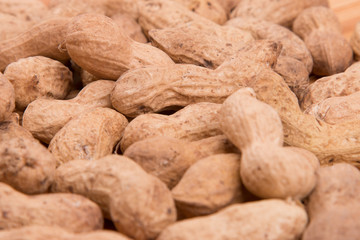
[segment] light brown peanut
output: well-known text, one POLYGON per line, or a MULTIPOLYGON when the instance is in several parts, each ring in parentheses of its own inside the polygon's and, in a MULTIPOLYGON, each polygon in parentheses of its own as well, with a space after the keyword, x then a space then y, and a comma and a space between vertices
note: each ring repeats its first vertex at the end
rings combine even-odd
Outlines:
POLYGON ((34 24, 33 22, 29 21, 22 20, 10 14, 0 12, 0 22, 1 20, 2 24, 0 27, 0 41, 3 41, 14 37, 24 32, 34 24))
POLYGON ((200 15, 201 16, 213 21, 214 22, 218 24, 223 24, 227 19, 227 15, 225 10, 221 5, 218 0, 174 0, 181 4, 185 6, 190 10, 200 15))
POLYGON ((348 164, 341 163, 330 166, 323 166, 318 172, 318 184, 310 196, 307 204, 307 208, 310 219, 310 223, 304 234, 303 240, 328 239, 355 239, 359 234, 359 224, 356 220, 360 211, 359 198, 359 194, 360 173, 356 168, 348 164))
POLYGON ((349 162, 354 165, 360 165, 357 161, 359 157, 360 151, 358 140, 360 133, 358 129, 359 121, 344 122, 334 125, 329 125, 324 122, 316 120, 315 117, 303 113, 300 108, 296 97, 287 86, 282 78, 272 71, 268 71, 264 70, 258 74, 256 81, 250 82, 247 85, 255 90, 257 98, 276 109, 281 118, 284 129, 284 136, 285 143, 289 145, 306 149, 314 153, 318 158, 322 164, 333 162, 340 162, 344 161, 349 162))
POLYGON ((280 52, 280 45, 270 41, 258 41, 254 43, 246 45, 242 51, 230 58, 215 70, 208 69, 192 65, 182 65, 178 64, 165 67, 157 66, 135 69, 124 74, 117 82, 111 96, 112 103, 115 109, 127 116, 135 117, 143 113, 152 112, 156 112, 176 106, 186 106, 192 103, 201 102, 208 102, 221 103, 230 95, 248 82, 255 80, 263 69, 267 69, 275 64, 277 57, 280 52))
POLYGON ((236 7, 231 13, 230 18, 241 17, 245 18, 250 17, 271 22, 288 27, 290 27, 295 19, 302 10, 314 6, 329 6, 328 0, 288 0, 278 1, 256 0, 243 0, 238 3, 236 7))
POLYGON ((180 181, 172 190, 172 194, 174 198, 176 206, 182 217, 192 217, 212 214, 225 207, 232 204, 242 202, 244 201, 241 190, 240 168, 240 160, 241 156, 238 154, 218 154, 201 159, 193 164, 185 173, 180 181))
POLYGON ((56 165, 55 160, 48 150, 32 137, 31 133, 17 124, 12 122, 6 122, 0 122, 0 181, 10 185, 20 191, 29 194, 42 193, 46 192, 52 183, 56 165))
POLYGON ((347 96, 338 97, 334 97, 328 98, 316 104, 312 105, 306 109, 305 113, 313 115, 318 119, 330 124, 335 124, 344 122, 348 121, 359 120, 359 115, 360 109, 357 103, 359 102, 360 96, 360 92, 357 92, 347 96))
POLYGON ((116 80, 127 70, 149 65, 170 65, 174 62, 162 51, 149 45, 140 43, 133 40, 124 34, 113 20, 105 16, 98 14, 84 14, 74 18, 69 25, 66 38, 66 49, 73 61, 82 68, 99 78, 116 80))
POLYGON ((172 137, 189 141, 194 141, 221 134, 217 115, 220 108, 221 104, 203 102, 203 103, 192 104, 169 116, 158 114, 143 114, 132 120, 126 128, 123 137, 120 142, 121 150, 124 152, 132 143, 148 138, 158 136, 165 136, 172 137))
POLYGON ((136 162, 147 172, 157 177, 165 183, 166 183, 169 189, 171 189, 178 183, 185 172, 192 164, 201 159, 215 154, 236 152, 238 151, 228 140, 224 135, 211 137, 202 139, 194 142, 190 142, 165 136, 161 136, 145 139, 134 143, 128 147, 124 153, 124 156, 128 157, 136 162))
POLYGON ((68 54, 59 49, 60 44, 64 41, 68 22, 68 19, 64 18, 54 18, 52 19, 45 20, 34 26, 27 31, 13 38, 0 42, 0 71, 3 71, 9 63, 15 62, 21 58, 24 58, 32 56, 42 56, 52 58, 61 61, 65 61, 69 59, 68 54))
POLYGON ((254 96, 254 92, 250 89, 245 88, 239 90, 233 94, 224 102, 220 112, 220 121, 221 129, 233 144, 241 150, 242 156, 240 170, 241 178, 245 186, 249 191, 258 196, 264 198, 283 198, 292 197, 297 199, 301 199, 307 196, 315 186, 316 182, 316 177, 315 173, 319 165, 317 158, 311 153, 301 149, 297 150, 289 147, 282 147, 283 143, 283 133, 281 120, 277 112, 273 108, 266 104, 257 100, 254 96), (301 151, 306 152, 304 156, 301 151))
POLYGON ((350 42, 351 45, 355 55, 355 58, 358 60, 360 60, 360 22, 358 22, 355 27, 354 32, 351 37, 350 42))
POLYGON ((241 204, 234 204, 212 215, 203 217, 195 218, 178 222, 170 226, 163 231, 158 238, 158 240, 179 240, 206 239, 210 240, 231 239, 276 239, 280 240, 293 239, 297 239, 304 230, 307 223, 307 216, 305 210, 294 202, 273 199, 271 200, 264 200, 241 204))
POLYGON ((147 43, 148 41, 143 32, 142 31, 141 27, 131 15, 122 13, 119 13, 112 16, 111 15, 111 19, 120 27, 122 31, 132 39, 138 42, 143 43, 147 43))
POLYGON ((1 5, 0 13, 10 14, 20 20, 27 21, 36 22, 40 21, 42 17, 46 14, 47 10, 47 8, 45 4, 40 0, 13 0, 9 1, 5 0, 0 0, 0 7, 1 5))
POLYGON ((100 205, 106 216, 110 215, 118 231, 136 239, 153 239, 167 226, 176 221, 176 212, 174 203, 170 193, 165 184, 158 179, 148 174, 138 165, 130 159, 125 157, 113 155, 111 155, 95 161, 75 160, 62 165, 56 171, 54 184, 52 190, 56 192, 74 192, 86 196, 100 205))
POLYGON ((170 28, 193 21, 199 23, 203 23, 204 25, 215 26, 215 23, 189 10, 184 6, 176 1, 160 0, 137 0, 138 14, 138 20, 145 34, 147 35, 149 30, 154 29, 170 28))
POLYGON ((0 121, 3 121, 10 117, 15 108, 15 94, 13 86, 4 75, 0 72, 0 87, 1 91, 0 98, 0 121))
POLYGON ((56 194, 45 194, 29 196, 16 191, 9 186, 3 183, 0 183, 0 209, 3 214, 0 215, 0 225, 1 229, 9 229, 32 225, 35 224, 49 226, 56 226, 61 227, 71 232, 87 232, 97 230, 103 228, 103 217, 100 209, 95 203, 84 197, 74 194, 68 194, 64 193, 56 194))
POLYGON ((299 95, 309 84, 309 79, 308 77, 312 70, 313 66, 313 62, 311 54, 302 40, 295 34, 288 29, 282 26, 266 21, 253 18, 242 18, 238 17, 230 20, 224 25, 231 26, 251 32, 255 39, 265 39, 280 42, 282 46, 281 52, 275 67, 275 71, 281 75, 292 90, 299 95))
POLYGON ((342 72, 352 63, 353 53, 350 45, 341 33, 341 26, 337 17, 333 11, 326 7, 319 6, 308 8, 301 12, 294 22, 293 27, 294 32, 304 39, 305 43, 312 55, 314 62, 313 73, 322 76, 331 75, 342 72))
POLYGON ((155 29, 149 31, 150 39, 154 45, 166 52, 176 63, 189 63, 215 69, 226 60, 244 47, 246 43, 253 41, 253 38, 250 32, 234 28, 230 26, 208 25, 196 22, 190 22, 173 28, 155 29))
POLYGON ((68 100, 40 99, 34 101, 29 105, 24 113, 23 120, 23 126, 32 133, 34 137, 46 143, 49 143, 56 133, 70 120, 85 111, 98 107, 111 107, 110 94, 115 84, 113 81, 99 80, 88 85, 80 91, 80 92, 75 98, 68 100))
POLYGON ((31 102, 39 98, 45 98, 64 99, 70 90, 73 80, 71 71, 61 63, 52 59, 40 56, 31 57, 20 59, 6 67, 4 74, 14 87, 15 91, 15 96, 16 108, 23 111, 31 102))
POLYGON ((296 17, 302 10, 304 7, 304 0, 288 0, 278 1, 256 0, 242 0, 237 4, 236 8, 232 11, 230 16, 231 18, 240 17, 251 17, 275 23, 281 25, 286 26, 290 26, 296 17))
POLYGON ((318 104, 328 98, 336 97, 345 96, 358 92, 360 89, 360 63, 355 63, 346 70, 345 72, 321 78, 317 80, 311 84, 304 90, 300 99, 301 108, 304 110, 308 109, 311 105, 318 104))
POLYGON ((111 154, 115 145, 119 141, 128 122, 128 120, 121 114, 109 108, 95 108, 83 113, 71 120, 58 132, 54 136, 49 145, 49 149, 59 165, 72 160, 84 159, 85 160, 94 160, 105 156, 111 154))
POLYGON ((49 239, 54 240, 100 240, 98 239, 105 240, 128 240, 130 239, 121 234, 113 231, 103 230, 94 231, 85 233, 78 233, 76 234, 69 232, 62 228, 58 227, 54 227, 38 225, 33 225, 31 226, 23 227, 15 229, 5 230, 0 231, 0 240, 20 239, 26 236, 26 239, 31 240, 45 240, 49 239))

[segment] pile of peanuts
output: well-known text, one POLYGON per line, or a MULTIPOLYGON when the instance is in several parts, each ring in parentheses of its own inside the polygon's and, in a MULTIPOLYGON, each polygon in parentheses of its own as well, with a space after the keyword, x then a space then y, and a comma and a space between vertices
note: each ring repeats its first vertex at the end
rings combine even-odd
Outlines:
POLYGON ((354 240, 360 238, 360 81, 360 31, 359 22, 349 42, 342 34, 339 21, 326 0, 10 0, 0 0, 0 192, 0 240, 226 240, 354 240))

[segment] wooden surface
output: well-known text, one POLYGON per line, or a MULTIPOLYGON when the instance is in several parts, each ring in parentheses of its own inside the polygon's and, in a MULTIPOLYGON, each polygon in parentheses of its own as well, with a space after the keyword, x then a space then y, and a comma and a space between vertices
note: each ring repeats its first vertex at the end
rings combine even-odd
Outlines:
POLYGON ((331 9, 332 8, 339 18, 340 22, 342 23, 343 31, 344 35, 348 38, 351 36, 355 28, 356 23, 360 21, 360 0, 329 0, 330 4, 331 9))

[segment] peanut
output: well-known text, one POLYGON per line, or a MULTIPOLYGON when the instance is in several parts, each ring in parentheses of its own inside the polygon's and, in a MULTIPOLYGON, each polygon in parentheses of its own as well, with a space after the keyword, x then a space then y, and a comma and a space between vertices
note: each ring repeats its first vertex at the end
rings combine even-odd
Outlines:
POLYGON ((192 217, 211 214, 229 205, 240 202, 243 202, 241 190, 240 169, 240 155, 236 154, 217 154, 200 160, 193 164, 185 173, 180 182, 171 191, 180 215, 184 217, 192 217))
POLYGON ((232 12, 230 18, 241 17, 252 17, 263 20, 269 21, 283 26, 290 27, 295 19, 300 13, 303 9, 308 8, 314 6, 328 6, 328 0, 294 0, 278 1, 256 0, 243 0, 238 3, 236 7, 232 12))
POLYGON ((25 21, 37 22, 40 21, 44 14, 46 13, 47 9, 46 5, 40 0, 10 0, 12 1, 4 0, 0 0, 0 5, 1 7, 0 12, 2 13, 9 14, 16 17, 18 19, 25 21))
POLYGON ((243 0, 238 3, 236 7, 231 13, 230 17, 233 18, 238 17, 242 17, 246 18, 249 17, 253 17, 259 19, 264 20, 288 27, 290 26, 298 14, 303 10, 304 4, 302 0, 292 0, 278 1, 256 0, 243 0))
POLYGON ((325 164, 331 162, 345 161, 350 162, 354 165, 358 165, 357 161, 360 153, 358 139, 360 134, 356 126, 360 124, 356 121, 346 122, 334 125, 329 125, 324 122, 318 121, 312 116, 303 113, 300 108, 296 97, 286 85, 283 79, 273 71, 265 70, 260 72, 256 81, 251 82, 247 85, 255 90, 257 98, 275 108, 280 116, 283 124, 284 129, 285 143, 289 145, 306 149, 314 153, 319 159, 321 164, 325 164))
POLYGON ((276 59, 280 51, 280 46, 274 42, 266 41, 258 41, 254 44, 249 44, 240 52, 236 55, 230 58, 215 70, 212 70, 191 65, 182 65, 178 64, 165 67, 158 66, 135 69, 124 74, 117 82, 111 96, 112 103, 115 109, 127 116, 134 117, 146 112, 156 112, 176 106, 186 106, 192 103, 201 102, 208 102, 221 103, 230 95, 241 87, 257 78, 260 72, 272 66, 276 63, 276 59))
POLYGON ((355 93, 360 90, 360 63, 355 63, 346 70, 345 72, 326 77, 321 78, 317 80, 311 84, 304 90, 300 99, 301 108, 304 110, 308 109, 311 105, 318 104, 328 98, 343 96, 346 96, 355 93))
POLYGON ((1 91, 0 98, 0 122, 5 120, 10 117, 11 113, 14 111, 15 107, 15 94, 13 86, 0 71, 0 87, 1 91))
POLYGON ((164 136, 149 138, 136 142, 126 149, 124 156, 128 157, 140 165, 144 170, 160 179, 171 189, 178 183, 185 172, 190 166, 200 159, 213 155, 223 153, 237 152, 238 150, 229 142, 225 136, 221 135, 202 139, 194 142, 190 142, 164 136))
POLYGON ((49 143, 56 133, 69 121, 76 116, 90 109, 98 107, 111 107, 110 94, 115 84, 113 81, 99 80, 88 85, 80 91, 80 92, 75 98, 68 100, 37 99, 30 104, 24 112, 23 121, 23 126, 31 132, 34 136, 36 138, 46 143, 49 143))
POLYGON ((225 10, 228 15, 230 14, 230 13, 236 6, 241 0, 218 0, 219 4, 222 5, 222 6, 225 10))
POLYGON ((241 204, 234 204, 212 215, 178 222, 170 226, 163 231, 157 239, 160 240, 176 240, 205 239, 211 240, 230 239, 276 239, 280 240, 291 239, 297 239, 304 230, 307 223, 307 216, 305 210, 300 206, 291 201, 275 200, 263 200, 241 204))
POLYGON ((119 141, 128 122, 126 118, 121 114, 111 109, 105 108, 95 108, 81 114, 77 117, 71 120, 54 136, 49 145, 49 149, 59 165, 75 159, 82 159, 91 160, 98 159, 104 156, 111 154, 116 143, 119 141), (81 125, 81 129, 77 127, 81 125))
POLYGON ((324 76, 331 75, 342 72, 352 63, 353 53, 350 45, 341 33, 341 25, 334 12, 328 8, 321 6, 316 7, 312 7, 304 10, 295 20, 293 26, 293 31, 306 41, 305 42, 312 55, 314 62, 313 73, 319 75, 324 76))
POLYGON ((358 61, 360 58, 360 22, 358 22, 355 27, 354 33, 352 35, 350 41, 350 43, 355 54, 355 57, 358 61))
POLYGON ((9 229, 36 224, 40 225, 61 227, 71 232, 87 232, 99 229, 101 229, 103 225, 103 219, 100 208, 96 204, 84 197, 74 194, 45 194, 32 196, 28 196, 16 191, 9 186, 3 183, 0 183, 0 209, 3 214, 0 215, 0 225, 1 229, 9 229))
POLYGON ((33 23, 29 21, 22 20, 10 14, 2 13, 0 11, 0 22, 1 20, 2 24, 0 27, 0 41, 3 41, 14 37, 24 32, 33 25, 33 23))
POLYGON ((31 57, 21 59, 7 66, 4 73, 5 77, 13 84, 15 91, 15 100, 17 109, 23 110, 33 101, 39 98, 47 98, 64 99, 70 90, 71 85, 73 81, 71 71, 60 62, 41 56, 31 57))
POLYGON ((223 24, 227 19, 227 15, 224 8, 221 5, 218 0, 174 0, 181 4, 185 6, 190 10, 218 24, 223 24))
POLYGON ((219 110, 221 106, 221 104, 203 102, 203 103, 192 104, 177 112, 169 116, 158 114, 144 114, 139 116, 129 123, 124 132, 123 137, 120 142, 121 150, 124 152, 132 143, 148 138, 158 136, 165 136, 172 137, 189 141, 194 141, 221 134, 219 128, 219 124, 217 116, 219 110))
POLYGON ((190 22, 175 28, 155 29, 149 31, 150 39, 154 45, 166 52, 176 63, 189 63, 210 68, 216 68, 232 55, 243 48, 245 44, 253 40, 253 38, 249 32, 226 26, 210 25, 194 22, 190 22))
POLYGON ((335 124, 345 122, 347 121, 360 120, 358 114, 360 111, 358 104, 357 104, 360 97, 360 92, 357 92, 350 95, 341 97, 336 97, 328 98, 321 102, 313 105, 306 109, 305 113, 314 115, 318 119, 330 124, 335 124))
POLYGON ((0 164, 0 181, 8 184, 18 190, 28 194, 42 193, 47 191, 53 180, 53 175, 55 171, 55 159, 45 147, 40 144, 37 140, 32 137, 31 133, 15 123, 9 122, 0 122, 0 153, 1 157, 0 164))
POLYGON ((20 59, 32 56, 42 56, 47 57, 61 61, 65 61, 69 59, 68 54, 60 50, 59 49, 60 44, 64 41, 68 22, 68 19, 64 18, 55 18, 51 19, 45 20, 34 26, 27 31, 13 38, 0 42, 0 71, 4 71, 7 65, 20 59))
POLYGON ((67 231, 62 228, 45 226, 31 225, 33 226, 23 227, 11 230, 4 230, 0 231, 0 240, 19 239, 23 238, 25 235, 27 240, 44 240, 48 239, 55 240, 100 240, 98 239, 105 240, 128 240, 130 239, 120 234, 112 231, 100 230, 92 232, 84 233, 79 233, 75 234, 67 231))
POLYGON ((359 194, 360 173, 356 168, 348 164, 342 163, 331 166, 325 166, 319 169, 318 174, 318 184, 310 196, 307 205, 307 207, 310 219, 310 223, 304 234, 303 240, 318 239, 355 239, 359 234, 359 223, 353 219, 357 219, 360 211, 359 198, 359 194))
POLYGON ((290 197, 301 199, 307 196, 315 186, 316 182, 316 177, 315 172, 319 164, 317 158, 311 153, 306 151, 306 156, 300 152, 306 150, 295 150, 289 147, 282 147, 283 143, 283 133, 281 120, 277 112, 270 106, 254 98, 252 89, 239 89, 224 102, 220 112, 220 124, 222 130, 232 143, 240 149, 242 153, 241 165, 240 168, 241 178, 245 186, 249 191, 258 196, 264 198, 285 198, 290 197))
POLYGON ((52 190, 56 192, 74 192, 86 196, 99 204, 103 210, 106 216, 110 215, 118 231, 136 239, 150 239, 154 238, 167 226, 176 221, 176 213, 174 203, 170 192, 163 182, 148 174, 139 166, 131 160, 125 157, 113 155, 110 155, 101 159, 95 161, 75 160, 62 165, 56 171, 54 184, 52 190))
POLYGON ((162 51, 149 45, 139 43, 124 35, 114 21, 107 17, 99 14, 84 14, 74 18, 71 22, 69 26, 66 38, 66 48, 72 60, 82 68, 97 77, 107 79, 116 80, 127 70, 149 65, 170 65, 174 62, 162 51))
POLYGON ((127 14, 123 14, 119 13, 112 16, 111 17, 112 20, 119 26, 122 31, 126 33, 130 38, 138 42, 143 43, 147 43, 148 41, 143 32, 140 26, 133 17, 127 14))
POLYGON ((304 42, 295 34, 286 28, 276 24, 254 18, 234 18, 225 23, 226 26, 232 26, 246 31, 250 31, 255 38, 256 39, 265 39, 282 43, 282 50, 276 64, 275 69, 276 72, 283 76, 285 81, 293 91, 299 95, 300 92, 309 85, 309 81, 308 76, 311 72, 313 67, 313 62, 312 57, 304 42))
POLYGON ((161 0, 137 0, 138 16, 138 20, 145 34, 147 35, 149 30, 154 29, 171 28, 183 24, 190 22, 196 22, 200 24, 203 23, 203 25, 216 25, 215 23, 187 9, 186 7, 175 1, 161 0))

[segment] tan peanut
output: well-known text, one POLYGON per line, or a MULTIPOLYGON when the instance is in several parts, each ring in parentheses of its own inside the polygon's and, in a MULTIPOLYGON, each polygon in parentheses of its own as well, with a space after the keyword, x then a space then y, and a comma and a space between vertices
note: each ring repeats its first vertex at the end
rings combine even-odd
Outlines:
POLYGON ((222 6, 225 10, 228 15, 230 14, 230 13, 236 6, 241 0, 218 0, 219 4, 222 5, 222 6))
POLYGON ((199 218, 195 218, 178 222, 170 226, 163 231, 158 238, 158 240, 179 240, 202 239, 214 240, 227 239, 257 239, 261 240, 270 239, 275 239, 282 240, 299 238, 307 223, 307 216, 305 210, 294 202, 272 199, 232 205, 212 215, 199 218))
POLYGON ((192 104, 169 116, 158 114, 143 114, 132 120, 126 128, 123 137, 120 142, 121 144, 121 150, 124 152, 132 143, 148 138, 158 136, 163 136, 172 137, 189 141, 194 141, 221 134, 219 127, 219 123, 217 115, 220 108, 221 104, 203 102, 203 103, 192 104))
POLYGON ((132 39, 138 42, 143 43, 147 43, 148 41, 143 32, 142 31, 141 27, 131 15, 122 13, 119 13, 112 16, 111 17, 112 20, 119 26, 122 31, 132 39))
POLYGON ((0 0, 0 7, 1 5, 0 13, 10 14, 11 15, 16 17, 17 19, 25 21, 36 22, 40 21, 42 17, 46 14, 47 10, 47 8, 45 4, 40 0, 13 0, 9 1, 5 0, 0 0))
POLYGON ((0 181, 8 184, 20 191, 29 194, 42 193, 47 191, 53 180, 53 175, 55 171, 55 160, 48 150, 32 137, 31 133, 15 123, 9 122, 0 122, 0 181))
POLYGON ((311 105, 318 104, 328 98, 336 97, 345 96, 358 92, 360 89, 360 63, 356 63, 351 66, 344 72, 321 78, 317 80, 311 84, 304 90, 300 99, 300 103, 303 110, 308 109, 311 105))
POLYGON ((39 99, 34 101, 29 105, 24 113, 23 120, 23 126, 31 132, 34 136, 36 138, 46 143, 49 143, 56 133, 69 121, 76 116, 90 109, 98 107, 111 107, 110 94, 115 84, 113 81, 99 80, 88 85, 80 91, 80 92, 75 98, 68 100, 39 99))
POLYGON ((105 10, 101 6, 99 2, 98 1, 90 0, 62 0, 58 3, 50 6, 50 8, 46 15, 45 14, 44 18, 51 18, 55 16, 60 17, 65 17, 69 18, 77 16, 82 14, 89 13, 105 14, 105 10))
POLYGON ((232 143, 240 149, 242 153, 241 165, 240 168, 241 178, 245 186, 249 191, 258 196, 264 198, 283 198, 292 197, 297 199, 301 199, 307 196, 315 186, 316 182, 316 171, 319 165, 317 158, 311 153, 304 150, 297 150, 290 147, 282 147, 283 143, 283 133, 281 120, 277 112, 273 108, 266 104, 257 100, 254 96, 252 89, 245 88, 239 90, 233 94, 224 102, 220 112, 220 124, 222 130, 232 143), (306 151, 305 155, 299 151, 306 151))
POLYGON ((188 63, 203 66, 214 69, 220 65, 227 59, 243 48, 246 43, 253 41, 253 38, 250 32, 234 28, 230 26, 208 25, 196 22, 189 22, 189 23, 172 28, 158 29, 149 30, 150 39, 154 45, 166 52, 176 63, 188 63))
POLYGON ((201 159, 215 154, 236 152, 238 151, 228 140, 224 135, 211 137, 202 139, 194 142, 190 142, 165 136, 149 138, 136 142, 126 149, 124 156, 128 157, 137 163, 147 172, 157 177, 165 183, 170 190, 178 183, 185 172, 191 165, 201 159))
POLYGON ((49 149, 59 165, 69 161, 77 159, 94 160, 105 156, 111 154, 115 145, 119 141, 128 122, 128 120, 121 114, 109 108, 96 108, 83 113, 71 120, 58 132, 54 136, 49 145, 49 149))
POLYGON ((231 18, 240 17, 245 17, 243 18, 251 17, 271 22, 288 27, 290 27, 295 19, 302 10, 314 6, 328 6, 328 0, 286 0, 278 1, 256 0, 243 0, 238 3, 236 7, 231 13, 231 18))
POLYGON ((351 45, 355 55, 355 57, 358 61, 360 58, 360 22, 358 22, 355 27, 354 31, 351 37, 350 42, 351 45))
POLYGON ((298 14, 303 10, 304 4, 302 0, 288 0, 278 1, 256 0, 243 0, 238 3, 236 7, 231 13, 231 18, 240 17, 245 17, 243 18, 251 17, 272 22, 277 24, 286 26, 290 26, 298 14))
POLYGON ((238 17, 230 20, 224 25, 228 26, 232 26, 246 31, 250 31, 255 38, 256 39, 265 39, 273 41, 277 41, 281 43, 282 49, 277 61, 275 68, 275 71, 281 75, 292 90, 299 95, 300 92, 309 85, 309 79, 308 77, 312 70, 313 66, 313 62, 311 54, 302 40, 295 34, 285 27, 266 21, 253 18, 242 18, 238 17))
POLYGON ((338 97, 334 97, 328 98, 316 104, 312 105, 306 109, 305 113, 314 115, 318 119, 330 124, 335 124, 355 120, 360 120, 358 115, 360 111, 358 104, 360 97, 360 92, 357 92, 347 96, 338 97))
POLYGON ((4 75, 0 72, 0 87, 1 91, 0 98, 0 122, 5 120, 10 117, 15 108, 15 94, 13 86, 4 75))
POLYGON ((356 168, 348 164, 342 163, 331 166, 325 166, 319 169, 318 174, 318 182, 316 187, 310 196, 307 205, 307 207, 310 219, 310 224, 304 233, 303 240, 328 239, 356 239, 359 234, 359 224, 356 220, 360 212, 359 195, 360 173, 356 168))
POLYGON ((174 62, 162 51, 149 45, 136 42, 124 34, 113 20, 105 16, 98 14, 84 14, 74 18, 69 25, 66 38, 66 49, 72 60, 82 68, 99 78, 116 80, 127 70, 149 65, 170 65, 174 62))
POLYGON ((240 160, 241 156, 238 154, 218 154, 201 159, 193 164, 186 172, 178 184, 171 190, 179 213, 183 217, 192 217, 211 214, 229 205, 236 203, 244 202, 241 190, 240 168, 240 160))
POLYGON ((158 66, 135 69, 124 74, 117 82, 111 96, 112 103, 115 109, 127 116, 135 117, 143 113, 152 112, 157 112, 175 106, 186 106, 192 103, 201 102, 208 102, 221 103, 230 95, 248 82, 256 80, 260 72, 275 64, 277 57, 280 52, 280 45, 270 41, 257 41, 246 45, 243 50, 236 55, 230 58, 215 70, 208 69, 192 65, 182 65, 178 64, 165 67, 158 66))
POLYGON ((308 8, 301 12, 294 22, 293 27, 293 31, 303 39, 312 55, 314 62, 313 73, 322 76, 331 75, 342 72, 352 63, 353 53, 350 45, 341 33, 341 26, 337 17, 333 11, 328 8, 321 6, 308 8))
POLYGON ((69 232, 62 228, 58 227, 43 226, 37 225, 33 225, 31 226, 23 227, 15 229, 8 230, 4 230, 0 231, 0 240, 19 239, 23 238, 25 235, 28 240, 44 240, 48 239, 55 240, 100 240, 98 239, 105 240, 128 240, 130 239, 121 234, 113 231, 103 230, 94 231, 85 233, 78 233, 76 234, 69 232))
POLYGON ((300 108, 296 97, 286 85, 283 79, 278 75, 272 71, 267 70, 263 70, 255 81, 251 82, 247 85, 255 90, 257 98, 276 109, 281 118, 284 129, 285 143, 289 145, 306 149, 314 153, 318 158, 322 164, 333 162, 350 162, 354 165, 359 165, 357 161, 360 152, 359 141, 360 132, 358 127, 360 123, 358 121, 344 122, 334 125, 329 125, 324 122, 320 122, 310 115, 304 114, 300 108))
POLYGON ((30 57, 21 59, 16 62, 12 63, 6 67, 4 74, 14 87, 15 92, 16 109, 23 110, 33 101, 39 98, 45 98, 64 99, 70 90, 73 80, 71 71, 61 63, 52 59, 40 56, 30 57))
POLYGON ((200 24, 211 26, 211 25, 215 26, 217 24, 191 11, 181 4, 175 1, 161 0, 137 0, 138 16, 138 20, 145 34, 147 35, 149 30, 154 29, 170 28, 175 27, 190 22, 196 22, 200 24))
POLYGON ((148 174, 138 165, 130 159, 125 157, 113 155, 110 155, 101 159, 95 161, 75 160, 62 165, 56 171, 54 184, 52 190, 56 192, 74 192, 85 196, 96 202, 103 210, 106 216, 110 215, 118 231, 136 239, 153 239, 167 226, 176 221, 176 212, 174 203, 170 193, 165 184, 158 179, 148 174))
POLYGON ((1 229, 9 229, 32 225, 35 224, 49 226, 56 226, 61 227, 71 232, 87 232, 100 229, 103 227, 103 217, 100 209, 95 203, 84 197, 74 194, 45 194, 29 196, 16 191, 12 188, 4 183, 0 183, 0 209, 3 214, 0 215, 0 225, 1 229))
POLYGON ((68 22, 69 20, 65 18, 54 18, 52 19, 45 20, 34 26, 25 32, 13 38, 0 42, 0 71, 3 71, 9 63, 15 62, 21 58, 24 58, 32 56, 42 56, 47 57, 61 61, 65 61, 69 59, 68 54, 59 49, 60 44, 64 41, 68 22))
POLYGON ((225 10, 221 5, 218 0, 174 0, 181 4, 185 6, 190 10, 200 15, 201 16, 213 21, 214 22, 218 24, 223 24, 227 19, 227 15, 225 10))
POLYGON ((34 23, 30 21, 22 20, 13 15, 5 13, 0 12, 0 20, 2 24, 0 27, 0 41, 3 41, 14 37, 24 32, 34 24, 34 23))

